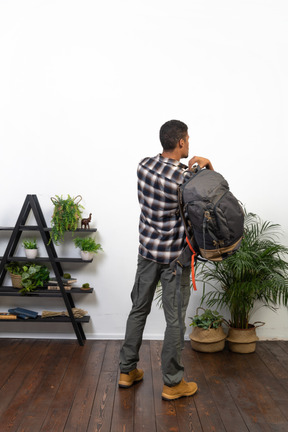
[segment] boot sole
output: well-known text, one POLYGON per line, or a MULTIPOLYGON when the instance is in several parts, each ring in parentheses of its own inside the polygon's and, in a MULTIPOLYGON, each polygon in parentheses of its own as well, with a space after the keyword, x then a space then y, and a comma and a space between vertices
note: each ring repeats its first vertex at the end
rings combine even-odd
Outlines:
POLYGON ((133 384, 134 384, 143 380, 143 377, 140 378, 135 380, 130 384, 127 384, 122 381, 119 382, 118 385, 120 388, 129 388, 133 386, 133 384))
POLYGON ((198 388, 198 386, 194 391, 188 394, 180 394, 176 395, 178 394, 172 396, 172 395, 163 394, 162 392, 162 399, 167 401, 174 400, 184 397, 188 397, 193 395, 197 392, 198 388))

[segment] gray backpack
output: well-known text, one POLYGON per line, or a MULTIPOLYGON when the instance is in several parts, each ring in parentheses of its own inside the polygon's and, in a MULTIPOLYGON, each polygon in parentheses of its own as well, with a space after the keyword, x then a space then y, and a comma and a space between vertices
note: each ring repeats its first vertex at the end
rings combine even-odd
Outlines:
POLYGON ((182 348, 184 347, 184 331, 182 317, 181 277, 183 268, 191 264, 192 286, 196 290, 195 272, 194 265, 197 259, 215 261, 220 261, 235 253, 240 246, 244 230, 244 212, 239 202, 230 191, 228 183, 221 174, 211 170, 196 167, 187 181, 178 187, 178 200, 180 213, 185 229, 187 245, 177 259, 173 261, 170 265, 173 270, 176 274, 176 290, 178 305, 178 316, 182 348))
POLYGON ((190 178, 179 187, 179 204, 180 212, 185 228, 188 245, 193 248, 196 254, 207 260, 216 261, 222 260, 235 253, 240 246, 244 230, 244 213, 242 207, 239 202, 231 192, 228 184, 221 174, 211 170, 196 167, 190 178))

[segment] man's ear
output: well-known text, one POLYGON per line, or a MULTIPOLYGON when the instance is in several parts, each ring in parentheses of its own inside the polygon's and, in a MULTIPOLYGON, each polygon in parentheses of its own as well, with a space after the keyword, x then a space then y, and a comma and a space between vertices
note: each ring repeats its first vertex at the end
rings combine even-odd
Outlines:
POLYGON ((185 143, 183 139, 180 139, 179 142, 179 148, 182 149, 185 143))

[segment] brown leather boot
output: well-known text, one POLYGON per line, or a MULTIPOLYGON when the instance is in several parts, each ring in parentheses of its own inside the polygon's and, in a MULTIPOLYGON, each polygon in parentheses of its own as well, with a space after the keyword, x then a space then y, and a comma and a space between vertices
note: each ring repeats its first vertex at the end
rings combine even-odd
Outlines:
POLYGON ((120 378, 118 383, 119 387, 126 388, 127 388, 131 387, 134 383, 135 382, 141 381, 143 378, 144 373, 143 370, 137 368, 129 372, 129 374, 120 373, 120 378))
POLYGON ((183 378, 182 381, 178 384, 176 386, 170 387, 166 385, 163 386, 162 397, 162 399, 167 400, 172 400, 180 398, 186 396, 190 396, 196 393, 196 392, 198 388, 196 383, 192 382, 185 382, 183 378))

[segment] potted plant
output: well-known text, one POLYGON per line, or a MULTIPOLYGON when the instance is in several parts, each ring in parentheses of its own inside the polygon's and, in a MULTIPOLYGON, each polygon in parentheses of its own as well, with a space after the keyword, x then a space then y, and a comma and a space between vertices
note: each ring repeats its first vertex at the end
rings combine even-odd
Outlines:
POLYGON ((18 288, 18 289, 22 288, 22 273, 24 272, 23 267, 20 263, 13 261, 7 264, 6 263, 5 269, 9 272, 11 279, 13 288, 18 288))
POLYGON ((198 265, 197 271, 204 286, 202 301, 207 303, 208 307, 227 308, 231 316, 228 335, 229 347, 231 351, 247 353, 255 351, 257 338, 255 329, 258 323, 251 324, 251 316, 257 302, 275 311, 277 305, 281 303, 286 306, 288 302, 288 264, 287 260, 288 248, 277 241, 280 234, 280 226, 267 221, 263 221, 255 214, 245 212, 244 235, 240 248, 236 253, 225 260, 213 263, 209 262, 198 265), (205 284, 209 284, 214 289, 205 293, 205 284), (239 332, 239 345, 237 336, 239 332))
POLYGON ((102 249, 101 245, 96 243, 95 240, 91 237, 86 237, 80 238, 82 237, 78 237, 74 239, 74 243, 76 247, 76 248, 80 248, 80 252, 82 260, 87 261, 93 260, 92 259, 94 254, 98 252, 98 251, 102 249))
POLYGON ((23 264, 22 283, 22 288, 19 293, 25 294, 33 291, 39 287, 41 287, 45 284, 43 283, 48 281, 50 276, 49 269, 45 265, 41 265, 33 263, 23 264))
POLYGON ((196 309, 196 315, 190 319, 192 320, 190 326, 194 327, 190 336, 190 341, 192 349, 202 352, 215 352, 222 351, 225 346, 225 341, 226 335, 223 330, 222 325, 224 320, 223 316, 219 314, 219 312, 208 309, 204 309, 200 307, 196 309), (201 314, 197 313, 201 308, 204 312, 201 314))
POLYGON ((25 250, 25 254, 28 259, 35 259, 37 255, 38 251, 37 243, 36 239, 32 240, 27 240, 29 239, 22 241, 22 244, 25 250))
POLYGON ((44 283, 49 280, 49 276, 50 274, 48 269, 45 265, 41 265, 34 263, 29 263, 21 264, 17 262, 12 262, 6 265, 6 270, 8 270, 11 276, 12 284, 13 287, 20 289, 20 293, 25 294, 33 291, 38 287, 42 287, 44 283))
POLYGON ((78 222, 81 218, 82 209, 84 208, 80 203, 82 197, 77 195, 74 199, 70 195, 65 199, 61 196, 55 195, 57 196, 50 198, 54 205, 54 209, 51 221, 51 238, 54 242, 57 245, 64 240, 64 235, 66 231, 75 231, 78 227, 78 222))

